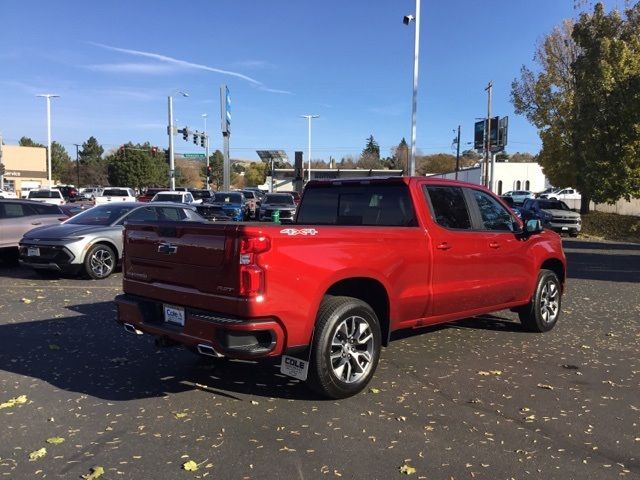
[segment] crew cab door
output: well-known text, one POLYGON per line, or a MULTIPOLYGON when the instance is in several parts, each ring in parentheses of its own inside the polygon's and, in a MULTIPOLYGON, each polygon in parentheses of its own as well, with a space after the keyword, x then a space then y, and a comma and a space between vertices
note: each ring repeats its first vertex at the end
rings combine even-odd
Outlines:
POLYGON ((432 222, 427 223, 427 228, 430 239, 433 260, 431 285, 432 289, 431 305, 427 305, 426 315, 433 317, 446 317, 488 306, 489 272, 486 271, 486 260, 482 258, 482 253, 490 248, 482 242, 483 234, 474 231, 470 209, 468 203, 469 199, 462 187, 446 184, 440 185, 426 184, 422 186, 430 211, 432 222))
POLYGON ((474 227, 474 231, 478 238, 477 245, 479 255, 478 263, 484 272, 484 280, 485 302, 490 306, 497 306, 523 299, 528 296, 531 271, 529 264, 531 260, 526 253, 527 241, 522 235, 515 233, 519 228, 519 224, 511 213, 495 198, 485 191, 472 188, 464 188, 474 227))

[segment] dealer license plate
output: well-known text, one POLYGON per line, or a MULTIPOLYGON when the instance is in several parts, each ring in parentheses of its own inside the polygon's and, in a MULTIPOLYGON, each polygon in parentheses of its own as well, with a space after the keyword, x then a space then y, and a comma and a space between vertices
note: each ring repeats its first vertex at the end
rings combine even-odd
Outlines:
POLYGON ((284 355, 286 356, 282 356, 280 369, 282 374, 304 381, 307 379, 308 373, 308 361, 293 357, 284 355))
POLYGON ((40 252, 39 248, 35 247, 29 247, 27 251, 27 256, 31 257, 32 256, 40 256, 40 252))
POLYGON ((184 326, 185 320, 185 312, 184 308, 164 304, 164 316, 165 322, 175 325, 184 326))

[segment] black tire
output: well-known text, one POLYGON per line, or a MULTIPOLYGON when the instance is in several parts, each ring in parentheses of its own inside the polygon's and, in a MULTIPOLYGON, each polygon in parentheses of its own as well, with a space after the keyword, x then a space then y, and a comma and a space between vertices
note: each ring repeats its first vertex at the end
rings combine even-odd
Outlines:
POLYGON ((345 398, 356 394, 364 389, 371 379, 376 369, 379 359, 381 347, 381 334, 379 321, 373 309, 363 301, 350 297, 326 296, 318 311, 312 344, 308 378, 307 382, 312 389, 324 396, 335 399, 345 398))
POLYGON ((561 312, 561 284, 555 272, 543 268, 539 273, 533 296, 529 304, 518 311, 519 317, 522 324, 527 330, 534 332, 545 332, 551 330, 556 324, 561 312))
POLYGON ((117 258, 115 252, 110 246, 103 244, 96 244, 91 247, 85 256, 84 265, 84 270, 87 276, 93 279, 103 279, 112 274, 116 267, 117 263, 117 258))
POLYGON ((578 237, 579 233, 578 231, 572 231, 569 233, 570 237, 574 237, 572 238, 578 237))

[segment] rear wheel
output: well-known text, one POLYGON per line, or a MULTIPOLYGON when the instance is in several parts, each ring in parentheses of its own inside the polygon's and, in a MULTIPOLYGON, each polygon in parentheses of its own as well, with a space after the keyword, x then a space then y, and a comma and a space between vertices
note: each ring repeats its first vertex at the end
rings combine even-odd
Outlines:
POLYGON ((379 360, 381 345, 381 335, 379 321, 375 313, 367 303, 351 297, 326 297, 319 308, 312 344, 312 350, 308 381, 310 386, 320 394, 335 399, 349 397, 363 390, 372 378, 379 360))
POLYGON ((116 255, 112 248, 107 245, 101 244, 97 244, 90 248, 86 255, 84 263, 84 270, 89 277, 95 279, 103 279, 108 277, 115 269, 117 261, 116 255))
POLYGON ((537 282, 532 299, 528 305, 519 310, 519 317, 522 324, 527 330, 535 332, 545 332, 551 330, 556 324, 560 314, 561 302, 561 287, 559 279, 555 272, 543 268, 539 273, 537 282))

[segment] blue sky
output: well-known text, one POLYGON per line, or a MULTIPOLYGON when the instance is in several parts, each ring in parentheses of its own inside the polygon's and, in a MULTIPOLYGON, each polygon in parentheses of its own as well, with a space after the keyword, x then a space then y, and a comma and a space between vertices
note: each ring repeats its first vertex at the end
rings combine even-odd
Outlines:
MULTIPOLYGON (((359 155, 371 133, 379 143, 383 155, 410 133, 414 25, 403 26, 402 16, 414 12, 415 0, 231 1, 108 1, 102 2, 9 0, 3 3, 0 37, 0 129, 7 144, 15 144, 23 134, 46 144, 46 112, 44 99, 34 97, 39 93, 56 93, 62 97, 52 101, 52 136, 74 154, 73 143, 81 143, 93 134, 108 150, 128 141, 148 142, 166 148, 167 96, 178 89, 189 93, 189 98, 175 98, 174 107, 177 125, 203 130, 203 113, 207 114, 212 149, 221 148, 219 86, 227 83, 232 96, 231 157, 257 160, 256 149, 285 149, 292 160, 294 150, 307 150, 307 123, 300 115, 309 113, 321 115, 313 124, 313 159, 359 155)), ((523 117, 515 116, 509 100, 510 86, 523 63, 531 66, 535 43, 565 18, 576 16, 572 0, 423 0, 418 104, 417 147, 423 153, 452 152, 453 129, 462 124, 462 143, 471 142, 474 118, 486 115, 486 84, 494 80, 494 114, 511 117, 508 151, 538 152, 540 145, 535 129, 523 117)), ((199 148, 176 137, 176 152, 203 152, 199 148)))

